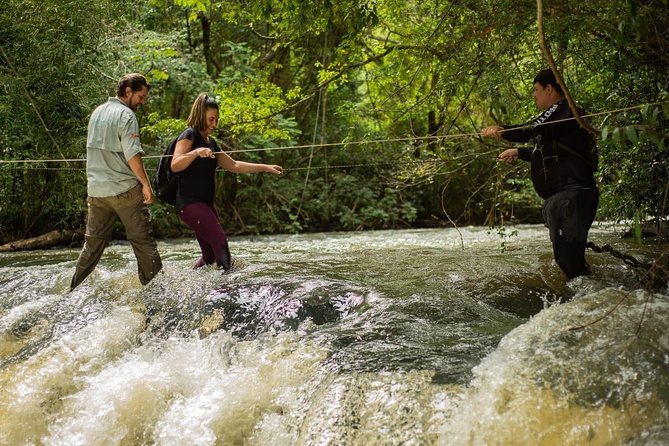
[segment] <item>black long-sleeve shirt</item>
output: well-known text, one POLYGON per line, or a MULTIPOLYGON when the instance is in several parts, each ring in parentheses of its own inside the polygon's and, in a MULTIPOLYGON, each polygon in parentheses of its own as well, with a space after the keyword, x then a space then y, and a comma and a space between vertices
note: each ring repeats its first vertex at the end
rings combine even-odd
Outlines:
POLYGON ((535 119, 527 124, 511 126, 504 126, 503 138, 512 142, 527 142, 534 139, 535 147, 521 147, 517 150, 520 158, 531 163, 531 177, 536 192, 545 199, 565 189, 579 187, 596 187, 592 169, 588 164, 589 154, 588 135, 586 130, 582 129, 574 119, 558 122, 553 122, 573 117, 566 100, 563 99, 551 106, 535 119))

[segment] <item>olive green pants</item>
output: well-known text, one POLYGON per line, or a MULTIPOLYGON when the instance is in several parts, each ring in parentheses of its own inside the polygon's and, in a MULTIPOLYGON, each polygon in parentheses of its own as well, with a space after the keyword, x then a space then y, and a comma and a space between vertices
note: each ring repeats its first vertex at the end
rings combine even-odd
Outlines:
POLYGON ((135 187, 117 196, 99 198, 95 197, 88 197, 87 203, 88 211, 84 246, 79 256, 74 275, 71 282, 71 290, 77 286, 93 271, 100 259, 110 239, 113 226, 118 216, 125 228, 127 238, 133 249, 138 265, 138 273, 140 282, 145 285, 159 272, 162 267, 161 259, 157 249, 157 245, 152 235, 149 209, 143 202, 142 188, 139 184, 135 187))

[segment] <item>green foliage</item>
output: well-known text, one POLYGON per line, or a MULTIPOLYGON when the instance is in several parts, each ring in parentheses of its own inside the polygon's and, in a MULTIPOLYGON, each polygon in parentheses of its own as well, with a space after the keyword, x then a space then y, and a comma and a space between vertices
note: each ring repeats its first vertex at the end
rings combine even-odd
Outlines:
MULTIPOLYGON (((91 110, 111 94, 120 75, 134 70, 146 74, 154 86, 147 104, 138 112, 146 154, 159 155, 167 142, 183 130, 192 102, 201 91, 215 96, 221 105, 220 130, 215 137, 236 159, 284 165, 285 176, 220 174, 216 203, 227 231, 235 233, 285 232, 368 229, 440 223, 499 225, 540 221, 540 201, 532 190, 525 165, 500 165, 494 158, 504 147, 476 137, 481 128, 492 123, 522 123, 537 113, 530 97, 531 79, 546 64, 537 44, 535 3, 517 0, 463 2, 275 0, 246 1, 194 0, 141 0, 130 7, 116 0, 85 2, 4 0, 0 30, 0 160, 83 158, 85 151, 86 123, 91 110)), ((669 11, 667 3, 629 0, 562 1, 545 3, 546 37, 576 101, 590 114, 590 124, 601 129, 599 182, 602 193, 599 219, 666 218, 668 141, 669 11), (640 104, 642 108, 599 114, 640 104)), ((85 209, 85 177, 82 163, 47 162, 30 166, 0 164, 0 239, 33 235, 57 227, 83 226, 85 209)), ((188 234, 170 207, 153 205, 155 228, 164 237, 188 234)), ((146 171, 152 174, 156 162, 149 158, 146 171)))
POLYGON ((313 215, 321 216, 322 223, 315 221, 310 224, 312 229, 356 230, 399 227, 408 226, 415 220, 417 213, 416 207, 409 202, 405 202, 398 190, 383 186, 378 181, 366 182, 361 181, 360 176, 339 172, 331 176, 326 185, 324 180, 314 180, 314 187, 319 190, 315 200, 305 205, 305 210, 313 215))
POLYGON ((216 88, 217 100, 220 106, 220 125, 228 128, 234 136, 249 134, 258 134, 267 139, 286 140, 290 139, 290 134, 282 130, 276 125, 281 118, 275 120, 276 112, 286 107, 286 102, 279 87, 266 80, 245 80, 216 88))
MULTIPOLYGON (((117 3, 105 1, 81 4, 75 9, 69 1, 51 0, 43 2, 7 0, 3 4, 3 12, 0 18, 0 105, 0 159, 42 159, 46 160, 80 158, 84 152, 87 117, 94 105, 107 95, 103 86, 110 84, 105 73, 112 64, 117 39, 108 39, 107 19, 122 17, 117 3)), ((6 191, 0 196, 0 240, 38 234, 52 229, 79 226, 85 209, 85 180, 81 163, 46 162, 42 164, 3 166, 0 178, 0 190, 6 191)))
POLYGON ((631 219, 639 216, 656 218, 667 215, 666 187, 662 186, 669 184, 669 169, 665 161, 669 155, 666 130, 669 119, 669 113, 658 105, 647 105, 626 115, 626 121, 633 124, 621 127, 607 126, 602 129, 602 140, 600 144, 600 151, 607 161, 600 171, 604 192, 608 198, 603 209, 606 214, 615 216, 620 219, 631 219))

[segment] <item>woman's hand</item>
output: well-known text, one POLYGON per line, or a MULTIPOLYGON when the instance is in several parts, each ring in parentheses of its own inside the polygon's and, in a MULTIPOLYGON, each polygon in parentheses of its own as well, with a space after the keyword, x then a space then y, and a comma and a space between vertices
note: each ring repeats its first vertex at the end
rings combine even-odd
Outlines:
POLYGON ((265 165, 265 172, 274 174, 279 175, 283 174, 283 169, 281 166, 277 165, 265 165))
POLYGON ((209 147, 202 147, 192 150, 196 157, 197 156, 203 158, 215 158, 215 154, 214 153, 209 147))
POLYGON ((275 164, 265 164, 264 163, 262 172, 272 173, 275 175, 281 175, 283 172, 283 167, 279 166, 275 164))

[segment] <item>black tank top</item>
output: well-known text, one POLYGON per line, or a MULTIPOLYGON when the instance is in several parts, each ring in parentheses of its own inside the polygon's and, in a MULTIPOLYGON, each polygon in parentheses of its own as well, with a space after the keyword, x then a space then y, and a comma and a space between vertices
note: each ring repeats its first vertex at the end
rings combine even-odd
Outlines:
MULTIPOLYGON (((180 173, 175 206, 177 211, 179 211, 188 205, 197 202, 203 202, 213 206, 216 183, 215 178, 218 160, 215 158, 206 158, 196 157, 192 163, 180 173)), ((196 129, 189 127, 179 136, 178 140, 187 139, 192 141, 191 151, 201 147, 208 147, 215 153, 221 152, 220 148, 214 140, 210 137, 208 143, 196 129)))

